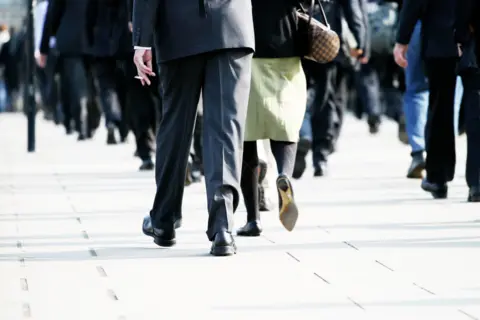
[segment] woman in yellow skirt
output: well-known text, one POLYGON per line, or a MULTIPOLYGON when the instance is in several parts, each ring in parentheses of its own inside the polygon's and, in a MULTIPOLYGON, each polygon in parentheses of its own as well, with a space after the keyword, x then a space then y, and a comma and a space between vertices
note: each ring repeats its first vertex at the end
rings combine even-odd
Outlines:
POLYGON ((247 224, 236 232, 240 236, 258 236, 262 231, 259 211, 257 166, 259 162, 257 150, 257 140, 269 139, 272 153, 276 162, 278 173, 276 184, 279 196, 279 218, 286 229, 292 232, 298 217, 298 209, 295 202, 293 190, 290 178, 293 172, 299 132, 305 112, 307 95, 306 80, 301 64, 299 40, 297 35, 298 25, 296 13, 298 0, 252 0, 252 4, 256 43, 256 50, 252 65, 252 76, 251 89, 246 123, 241 186, 247 212, 247 224))

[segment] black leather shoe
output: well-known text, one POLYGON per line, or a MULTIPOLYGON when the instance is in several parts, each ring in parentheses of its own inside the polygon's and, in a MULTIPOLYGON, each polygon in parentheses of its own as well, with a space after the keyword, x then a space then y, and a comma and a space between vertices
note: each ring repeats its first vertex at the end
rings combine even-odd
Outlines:
POLYGON ((311 145, 311 141, 306 139, 301 138, 298 144, 295 162, 294 169, 292 176, 295 179, 300 179, 303 174, 305 171, 307 166, 305 158, 309 151, 310 151, 311 145))
POLYGON ((448 195, 448 187, 446 183, 442 184, 434 183, 430 182, 426 179, 423 179, 422 182, 421 187, 424 191, 429 192, 430 192, 435 199, 446 199, 448 195))
POLYGON ((107 145, 113 145, 117 144, 117 140, 116 140, 114 128, 108 128, 107 131, 107 145))
POLYGON ((412 153, 412 161, 407 173, 407 178, 412 179, 422 179, 423 177, 423 172, 425 169, 426 164, 423 152, 414 152, 416 153, 412 153))
POLYGON ((468 199, 468 202, 480 202, 480 187, 474 187, 470 188, 468 199))
MULTIPOLYGON (((146 216, 143 221, 142 228, 143 233, 148 236, 153 237, 154 237, 154 229, 152 225, 151 218, 150 216, 146 216)), ((181 219, 177 219, 174 224, 174 228, 176 229, 180 228, 182 224, 182 220, 181 219)))
POLYGON ((154 169, 156 167, 151 159, 148 160, 144 160, 139 168, 140 171, 149 171, 154 169))
POLYGON ((176 234, 174 229, 172 230, 161 229, 153 228, 153 235, 154 243, 162 247, 170 247, 175 245, 176 243, 176 234))
POLYGON ((261 235, 262 229, 260 221, 255 220, 253 221, 247 222, 245 226, 237 230, 237 236, 252 237, 257 237, 261 235))
POLYGON ((233 237, 231 233, 225 232, 220 232, 215 235, 214 241, 213 239, 210 254, 214 256, 228 256, 236 254, 236 250, 237 250, 233 237))

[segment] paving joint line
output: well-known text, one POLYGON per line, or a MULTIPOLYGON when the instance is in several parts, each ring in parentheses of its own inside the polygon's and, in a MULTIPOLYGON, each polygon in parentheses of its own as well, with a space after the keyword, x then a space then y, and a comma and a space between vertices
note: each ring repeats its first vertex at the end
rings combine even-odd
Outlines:
POLYGON ((395 272, 395 270, 389 267, 385 264, 379 261, 380 260, 375 260, 376 263, 383 267, 392 272, 395 272))
POLYGON ((361 309, 365 311, 366 309, 359 303, 354 300, 350 297, 348 297, 346 298, 356 306, 361 309))
MULTIPOLYGON (((114 290, 110 288, 107 284, 106 287, 106 295, 113 301, 119 301, 118 295, 116 294, 114 290)), ((108 275, 103 266, 97 264, 96 269, 96 270, 100 278, 108 278, 108 275)), ((89 242, 93 241, 86 230, 84 228, 81 232, 82 238, 89 242)), ((88 250, 89 252, 92 257, 98 257, 98 254, 95 249, 90 246, 89 245, 88 250)), ((117 317, 117 319, 122 320, 126 320, 126 316, 121 315, 117 317)), ((82 225, 82 221, 80 217, 76 217, 77 222, 81 225, 82 225)))
POLYGON ((298 262, 300 262, 300 260, 289 252, 286 252, 287 255, 290 256, 290 257, 298 262))
POLYGON ((466 316, 472 320, 478 320, 480 319, 468 313, 461 309, 458 309, 457 311, 466 316))
POLYGON ((436 295, 433 291, 429 290, 426 288, 416 283, 413 283, 413 285, 421 290, 422 290, 432 295, 436 295))
MULTIPOLYGON (((395 274, 402 276, 403 275, 404 280, 408 279, 401 271, 397 272, 383 263, 378 260, 375 259, 374 262, 379 265, 392 272, 395 272, 395 274)), ((431 295, 433 295, 437 296, 441 299, 442 299, 442 295, 438 295, 434 292, 422 286, 421 286, 414 282, 412 282, 412 285, 417 288, 431 295)), ((478 318, 466 312, 461 309, 457 309, 457 311, 468 317, 473 320, 480 320, 480 318, 478 318)), ((331 234, 337 241, 341 241, 345 244, 351 247, 356 249, 356 251, 361 252, 361 250, 357 248, 353 245, 346 241, 339 240, 337 237, 335 237, 331 234)), ((372 258, 362 254, 363 258, 371 261, 372 258)), ((326 231, 326 229, 325 229, 320 226, 316 226, 320 229, 326 231)), ((475 221, 480 223, 480 220, 475 221)), ((330 234, 330 231, 326 233, 330 234)), ((354 301, 351 302, 355 303, 354 301)))
MULTIPOLYGON (((25 249, 20 237, 20 226, 19 228, 20 218, 18 212, 15 213, 16 223, 16 233, 17 239, 16 246, 19 251, 18 261, 20 265, 19 267, 22 271, 22 276, 19 280, 20 284, 20 289, 27 294, 29 293, 29 288, 25 270, 26 266, 25 255, 26 254, 25 249)), ((32 313, 30 304, 27 298, 24 298, 22 303, 21 310, 23 318, 32 318, 32 313)))

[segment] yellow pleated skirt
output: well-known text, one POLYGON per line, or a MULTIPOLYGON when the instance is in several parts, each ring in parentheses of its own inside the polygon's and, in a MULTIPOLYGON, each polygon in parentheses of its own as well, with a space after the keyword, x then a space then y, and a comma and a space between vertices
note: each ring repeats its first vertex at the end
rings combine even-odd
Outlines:
POLYGON ((303 120, 306 108, 307 94, 306 78, 302 67, 300 58, 295 57, 293 58, 278 58, 272 59, 254 58, 252 64, 252 77, 246 123, 245 136, 245 141, 251 141, 267 139, 282 141, 297 142, 299 138, 299 133, 303 120))

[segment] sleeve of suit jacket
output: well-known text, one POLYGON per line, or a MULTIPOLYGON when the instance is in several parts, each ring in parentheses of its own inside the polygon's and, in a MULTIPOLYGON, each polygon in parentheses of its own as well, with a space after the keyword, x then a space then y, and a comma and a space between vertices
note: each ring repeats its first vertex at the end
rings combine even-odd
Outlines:
POLYGON ((98 17, 98 0, 89 0, 87 5, 86 20, 86 32, 87 40, 91 46, 94 42, 94 32, 98 17))
POLYGON ((416 25, 418 21, 421 17, 425 9, 428 0, 404 0, 402 9, 400 13, 399 28, 397 36, 397 43, 405 45, 409 44, 412 35, 416 25))
POLYGON ((49 3, 45 20, 43 29, 42 38, 40 44, 40 52, 43 54, 48 54, 50 47, 50 37, 55 36, 60 24, 63 14, 65 7, 65 0, 50 0, 49 3))
POLYGON ((128 19, 131 23, 133 16, 132 18, 133 14, 133 1, 135 0, 127 0, 127 9, 128 19))
POLYGON ((152 47, 152 42, 154 30, 156 24, 157 14, 158 5, 160 0, 134 0, 133 9, 133 45, 139 47, 152 47))
POLYGON ((465 44, 469 41, 471 36, 470 27, 471 18, 474 11, 474 5, 472 0, 457 0, 456 16, 455 25, 455 36, 456 42, 461 44, 465 44))
POLYGON ((341 3, 345 18, 347 22, 349 28, 354 36, 357 43, 357 47, 365 51, 366 47, 367 29, 366 21, 364 15, 367 13, 362 10, 362 5, 361 0, 342 0, 341 3))

